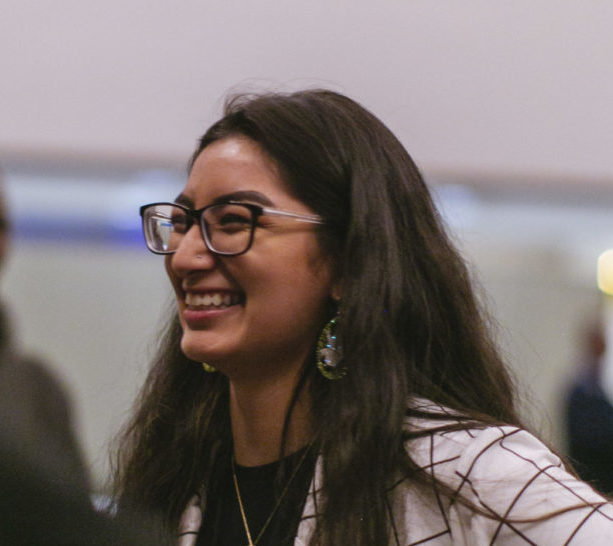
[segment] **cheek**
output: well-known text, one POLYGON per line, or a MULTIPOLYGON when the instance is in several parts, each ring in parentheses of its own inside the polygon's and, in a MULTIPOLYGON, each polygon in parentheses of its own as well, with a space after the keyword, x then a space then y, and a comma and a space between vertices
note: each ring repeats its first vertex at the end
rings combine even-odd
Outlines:
POLYGON ((254 310, 265 315, 260 320, 264 322, 283 320, 290 324, 302 323, 307 329, 311 329, 314 324, 319 324, 327 311, 329 301, 332 294, 331 277, 326 263, 322 260, 314 260, 312 264, 305 260, 304 254, 295 259, 282 262, 269 263, 260 276, 261 284, 251 292, 254 310))
MULTIPOLYGON (((265 258, 252 260, 246 268, 237 267, 236 274, 246 285, 250 285, 254 288, 252 295, 256 296, 281 298, 286 297, 292 300, 301 299, 320 299, 323 295, 330 296, 330 269, 328 261, 319 252, 317 247, 310 241, 304 241, 298 240, 295 245, 286 245, 274 248, 265 254, 265 258)), ((284 302, 276 300, 277 305, 284 302)), ((237 259, 236 266, 240 265, 237 259)))

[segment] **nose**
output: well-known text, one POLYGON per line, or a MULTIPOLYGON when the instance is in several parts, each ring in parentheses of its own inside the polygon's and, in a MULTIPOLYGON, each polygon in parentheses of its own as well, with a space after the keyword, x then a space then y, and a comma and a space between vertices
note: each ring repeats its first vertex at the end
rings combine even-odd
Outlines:
POLYGON ((209 251, 203 238, 200 227, 197 223, 194 223, 185 234, 181 240, 177 249, 170 257, 168 264, 170 269, 176 274, 183 277, 193 271, 210 269, 215 266, 216 260, 216 256, 209 251))

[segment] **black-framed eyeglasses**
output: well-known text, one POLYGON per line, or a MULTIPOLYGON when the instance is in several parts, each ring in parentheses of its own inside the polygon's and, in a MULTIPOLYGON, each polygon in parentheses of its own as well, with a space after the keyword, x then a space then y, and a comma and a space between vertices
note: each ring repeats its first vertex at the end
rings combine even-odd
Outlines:
POLYGON ((322 224, 323 220, 319 216, 294 213, 247 203, 229 201, 222 203, 209 205, 197 210, 191 209, 176 203, 163 202, 144 205, 140 207, 144 237, 149 251, 158 254, 172 254, 177 250, 184 236, 195 222, 199 223, 204 241, 210 252, 223 256, 238 256, 248 251, 252 244, 258 219, 261 215, 280 216, 312 224, 322 224))

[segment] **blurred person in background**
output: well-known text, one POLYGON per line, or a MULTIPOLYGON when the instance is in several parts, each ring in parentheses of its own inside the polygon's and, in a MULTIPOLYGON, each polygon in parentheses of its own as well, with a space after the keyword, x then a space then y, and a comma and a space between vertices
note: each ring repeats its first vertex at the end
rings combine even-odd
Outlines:
MULTIPOLYGON (((71 409, 66 392, 61 384, 45 365, 36 359, 24 356, 12 334, 6 310, 0 306, 0 544, 9 546, 74 545, 145 545, 156 544, 148 530, 143 530, 132 521, 114 521, 106 515, 96 512, 91 504, 88 477, 74 429, 71 409)), ((9 243, 9 222, 0 180, 0 267, 4 264, 9 243)))
POLYGON ((604 363, 607 348, 602 323, 596 322, 585 330, 583 337, 583 356, 578 367, 578 372, 569 389, 566 400, 566 418, 569 456, 582 479, 590 482, 600 491, 609 495, 613 495, 613 406, 602 386, 604 363))
MULTIPOLYGON (((58 483, 69 483, 87 492, 87 474, 75 434, 71 410, 67 393, 60 382, 45 364, 37 359, 24 355, 12 331, 9 315, 4 306, 0 304, 0 401, 3 417, 0 421, 0 430, 4 446, 10 441, 11 446, 33 461, 38 460, 47 465, 58 463, 53 471, 58 483)), ((10 240, 10 223, 1 180, 0 181, 0 269, 5 265, 10 240)))
POLYGON ((223 117, 203 135, 193 155, 187 185, 174 201, 141 206, 146 245, 162 256, 177 299, 161 347, 120 443, 116 489, 120 507, 138 506, 164 514, 169 533, 176 533, 181 546, 254 546, 460 544, 611 544, 613 540, 613 506, 565 468, 559 457, 525 429, 515 407, 515 390, 472 288, 469 272, 447 235, 419 171, 398 139, 373 115, 351 99, 329 90, 309 90, 295 93, 237 96, 228 102, 223 117))

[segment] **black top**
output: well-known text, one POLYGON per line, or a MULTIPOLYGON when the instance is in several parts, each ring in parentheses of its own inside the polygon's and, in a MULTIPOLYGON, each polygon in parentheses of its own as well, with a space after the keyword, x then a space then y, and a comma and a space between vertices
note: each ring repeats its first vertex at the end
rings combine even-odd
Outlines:
MULTIPOLYGON (((279 461, 262 466, 250 467, 235 466, 239 489, 252 539, 255 543, 262 528, 274 509, 290 478, 291 482, 265 532, 257 542, 257 546, 289 546, 293 544, 314 470, 315 460, 314 450, 307 447, 279 461)), ((220 477, 215 488, 207 492, 203 521, 197 542, 197 546, 238 546, 247 545, 248 541, 235 490, 230 459, 221 470, 220 477)))

